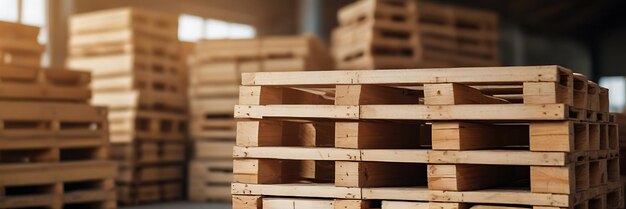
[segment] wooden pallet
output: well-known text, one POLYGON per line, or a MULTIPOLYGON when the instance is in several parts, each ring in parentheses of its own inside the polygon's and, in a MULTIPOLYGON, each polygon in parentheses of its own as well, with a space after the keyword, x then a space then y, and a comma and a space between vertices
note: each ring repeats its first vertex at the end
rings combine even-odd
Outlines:
MULTIPOLYGON (((310 208, 323 209, 348 208, 369 209, 413 209, 436 208, 446 208, 455 209, 459 208, 480 209, 526 209, 529 207, 519 207, 508 205, 480 204, 439 203, 434 202, 420 201, 379 200, 360 200, 325 198, 326 199, 306 198, 272 197, 252 196, 243 196, 235 195, 233 198, 233 208, 258 209, 278 209, 282 208, 286 205, 294 209, 306 209, 310 208)), ((602 196, 576 206, 576 208, 619 208, 614 203, 616 193, 611 195, 602 196)), ((559 209, 559 207, 533 207, 536 209, 559 209)))
POLYGON ((122 30, 104 31, 94 33, 74 35, 69 39, 70 56, 75 57, 85 57, 131 53, 177 59, 180 57, 179 48, 180 46, 176 39, 171 40, 158 37, 152 37, 132 28, 122 30))
POLYGON ((139 165, 132 162, 119 162, 119 174, 117 177, 117 182, 123 184, 133 184, 135 185, 147 183, 165 182, 168 181, 177 181, 181 182, 184 177, 184 166, 177 162, 171 163, 162 163, 154 165, 139 165))
POLYGON ((170 40, 177 40, 178 30, 178 16, 167 12, 150 10, 131 7, 123 8, 113 9, 74 15, 70 19, 70 32, 73 36, 78 35, 94 33, 99 33, 103 31, 107 31, 124 30, 130 28, 144 34, 170 40))
POLYGON ((315 70, 330 70, 334 69, 334 65, 333 60, 329 54, 327 48, 323 42, 314 36, 307 35, 309 36, 292 37, 284 36, 268 37, 261 40, 261 47, 262 67, 263 71, 292 71, 315 70))
POLYGON ((229 159, 224 160, 194 160, 190 162, 189 173, 189 179, 188 194, 190 200, 202 202, 207 201, 213 201, 226 202, 231 201, 231 188, 230 184, 232 180, 233 161, 229 159))
POLYGON ((174 59, 168 59, 161 56, 154 56, 146 54, 134 53, 126 53, 124 54, 107 55, 87 57, 71 57, 68 61, 68 67, 75 69, 83 69, 92 72, 94 78, 112 77, 119 76, 127 76, 134 75, 133 72, 151 72, 156 76, 160 75, 174 77, 183 77, 182 62, 178 58, 174 59))
POLYGON ((177 181, 173 182, 169 182, 149 183, 137 185, 117 184, 118 192, 118 197, 120 204, 125 205, 132 205, 149 203, 164 202, 168 201, 181 200, 183 193, 182 184, 177 181))
POLYGON ((332 32, 333 51, 339 69, 365 69, 373 67, 378 68, 406 68, 415 67, 420 57, 419 51, 417 47, 419 43, 419 37, 416 30, 415 1, 376 0, 378 1, 360 1, 341 9, 338 14, 338 18, 341 26, 332 32))
POLYGON ((0 178, 0 190, 2 191, 0 197, 0 208, 5 208, 9 209, 16 208, 73 208, 116 209, 116 197, 114 189, 114 178, 116 174, 116 167, 115 163, 106 161, 87 161, 85 162, 51 163, 18 164, 10 165, 4 165, 0 166, 0 173, 2 173, 2 178, 0 178))
POLYGON ((587 88, 587 94, 574 94, 574 77, 570 70, 556 66, 538 66, 534 67, 452 68, 401 70, 388 70, 383 72, 335 71, 314 72, 248 73, 244 74, 239 103, 235 108, 235 118, 291 118, 295 117, 340 119, 345 120, 365 119, 370 120, 392 119, 397 120, 486 120, 559 120, 608 121, 608 114, 602 110, 607 110, 608 99, 605 93, 598 93, 607 91, 590 82, 587 84, 595 88, 587 88), (591 98, 583 107, 574 102, 582 97, 591 98), (452 103, 464 105, 447 105, 452 103), (308 79, 312 77, 320 79, 308 79))
MULTIPOLYGON (((208 40, 199 42, 196 47, 192 64, 200 66, 199 72, 204 74, 213 73, 222 77, 219 72, 228 74, 224 76, 226 80, 233 77, 237 77, 241 72, 262 71, 292 71, 333 69, 333 61, 328 52, 328 50, 321 40, 313 36, 278 36, 259 39, 229 40, 208 40)), ((213 79, 211 76, 198 78, 201 79, 213 79)))
POLYGON ((91 93, 89 89, 90 77, 90 73, 60 69, 26 68, 0 64, 0 98, 10 100, 35 100, 85 102, 90 99, 91 93))
POLYGON ((160 141, 163 140, 176 140, 181 141, 186 139, 187 123, 187 118, 185 114, 155 111, 131 110, 112 110, 109 114, 109 118, 111 137, 111 141, 115 143, 125 143, 133 141, 135 139, 160 141))
POLYGON ((249 195, 267 197, 297 197, 366 200, 422 201, 440 203, 457 203, 447 208, 468 207, 477 204, 521 205, 538 208, 595 207, 596 204, 616 206, 622 205, 622 186, 619 182, 619 142, 616 125, 606 111, 608 99, 602 88, 559 66, 399 70, 379 71, 341 71, 244 74, 239 104, 235 109, 235 117, 239 118, 235 151, 233 195, 249 195))
POLYGON ((498 44, 498 16, 494 13, 484 11, 467 9, 423 2, 419 2, 416 9, 418 18, 417 29, 419 34, 422 58, 424 60, 433 60, 459 67, 482 66, 500 66, 498 44))
POLYGON ((62 162, 83 160, 108 159, 108 142, 107 112, 105 108, 99 107, 93 107, 86 104, 27 102, 21 102, 1 101, 0 106, 0 152, 0 164, 17 163, 62 162))
POLYGON ((496 15, 488 12, 465 9, 418 1, 372 0, 356 2, 341 9, 338 15, 340 26, 333 31, 332 37, 334 54, 340 69, 380 69, 441 67, 498 66, 499 62, 497 42, 498 34, 497 30, 498 20, 496 15))
POLYGON ((23 67, 40 67, 41 55, 46 47, 38 43, 37 38, 39 33, 39 29, 40 28, 21 24, 0 21, 0 64, 5 64, 23 67))
POLYGON ((182 141, 166 141, 144 140, 135 139, 133 143, 117 143, 112 145, 111 152, 111 158, 121 162, 129 162, 135 165, 150 165, 166 163, 184 162, 186 159, 186 144, 182 141))

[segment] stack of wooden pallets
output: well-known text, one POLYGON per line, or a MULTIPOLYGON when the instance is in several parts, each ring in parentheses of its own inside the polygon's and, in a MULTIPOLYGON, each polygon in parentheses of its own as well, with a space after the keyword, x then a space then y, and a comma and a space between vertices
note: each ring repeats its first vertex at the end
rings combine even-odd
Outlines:
POLYGON ((71 27, 70 52, 71 56, 68 62, 70 67, 92 71, 94 78, 92 85, 94 96, 92 103, 110 107, 109 117, 111 138, 113 143, 112 156, 120 162, 120 174, 118 179, 119 201, 126 204, 142 203, 180 199, 183 193, 186 130, 187 132, 185 71, 180 55, 180 44, 177 39, 177 16, 164 13, 133 8, 123 8, 73 16, 70 21, 71 27))
POLYGON ((359 208, 406 209, 429 208, 505 208, 509 209, 618 208, 623 207, 623 188, 619 181, 619 142, 613 116, 608 114, 608 90, 567 69, 557 66, 537 66, 533 67, 453 68, 374 71, 273 72, 243 73, 239 102, 235 109, 235 117, 240 119, 237 124, 237 138, 234 157, 233 209, 277 208, 288 204, 291 208, 359 208))
POLYGON ((233 106, 238 104, 240 76, 242 72, 275 71, 296 71, 322 69, 332 69, 332 60, 326 48, 317 38, 310 36, 300 37, 271 37, 260 39, 226 40, 208 40, 199 42, 196 46, 190 74, 190 86, 189 91, 191 120, 190 125, 190 133, 194 146, 193 159, 190 164, 189 177, 189 196, 192 201, 231 201, 230 186, 232 178, 232 154, 236 133, 236 123, 233 117, 233 106))
POLYGON ((334 30, 332 35, 334 55, 337 61, 338 68, 351 70, 432 67, 459 67, 482 66, 499 66, 498 43, 498 18, 496 14, 489 12, 465 9, 414 0, 361 0, 345 7, 340 10, 338 16, 340 27, 334 30))
POLYGON ((32 67, 22 67, 0 64, 0 208, 75 208, 116 209, 115 177, 117 172, 116 163, 108 160, 109 141, 106 108, 92 106, 87 103, 90 97, 89 83, 90 73, 60 69, 44 69, 32 67))
POLYGON ((39 67, 40 65, 41 57, 45 47, 38 43, 37 39, 39 32, 39 28, 20 24, 0 21, 0 64, 6 64, 15 66, 32 67, 39 67))

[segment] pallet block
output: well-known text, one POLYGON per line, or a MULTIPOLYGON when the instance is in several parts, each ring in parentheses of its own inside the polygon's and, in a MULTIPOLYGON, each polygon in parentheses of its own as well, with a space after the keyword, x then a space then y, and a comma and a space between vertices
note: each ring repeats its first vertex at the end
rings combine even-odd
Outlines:
POLYGON ((85 102, 91 98, 91 93, 89 89, 89 84, 91 80, 89 73, 84 72, 59 69, 28 68, 5 65, 0 65, 0 87, 3 91, 0 94, 0 98, 5 99, 30 100, 65 101, 76 102, 85 102))
POLYGON ((112 209, 116 208, 116 198, 114 188, 114 178, 116 174, 116 167, 115 163, 107 161, 96 160, 92 161, 59 163, 18 164, 10 165, 4 165, 0 166, 0 171, 4 177, 0 180, 0 189, 2 192, 2 197, 0 201, 0 208, 18 208, 35 207, 58 208, 75 207, 101 209, 112 209))

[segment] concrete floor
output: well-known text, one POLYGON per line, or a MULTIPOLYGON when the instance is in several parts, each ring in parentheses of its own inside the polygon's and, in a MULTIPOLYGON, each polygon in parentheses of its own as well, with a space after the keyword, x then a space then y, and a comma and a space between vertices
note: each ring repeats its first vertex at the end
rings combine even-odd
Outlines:
POLYGON ((180 202, 174 202, 172 203, 164 203, 158 204, 146 205, 127 207, 121 207, 118 209, 231 209, 231 205, 229 204, 217 203, 202 203, 180 202))

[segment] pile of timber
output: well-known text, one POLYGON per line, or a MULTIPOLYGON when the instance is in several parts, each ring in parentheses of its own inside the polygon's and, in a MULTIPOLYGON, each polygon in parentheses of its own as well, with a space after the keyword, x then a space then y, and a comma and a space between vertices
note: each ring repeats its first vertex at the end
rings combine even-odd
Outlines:
MULTIPOLYGON (((89 89, 90 77, 89 73, 62 69, 48 69, 0 64, 0 208, 66 208, 113 209, 117 207, 116 201, 115 180, 117 172, 116 163, 108 160, 109 147, 107 113, 106 108, 93 106, 88 104, 91 94, 89 89)), ((3 29, 0 33, 6 33, 3 29)))
POLYGON ((334 30, 332 36, 334 53, 338 68, 351 70, 436 67, 499 66, 498 33, 498 16, 491 12, 468 9, 415 0, 360 0, 341 9, 338 14, 339 27, 334 30))
POLYGON ((299 208, 404 209, 431 208, 505 208, 509 209, 622 208, 624 192, 619 176, 619 138, 614 115, 608 114, 608 90, 567 69, 557 66, 531 66, 527 67, 497 67, 418 69, 375 71, 265 72, 243 74, 239 103, 235 108, 237 122, 237 138, 234 156, 233 208, 240 209, 299 208))
POLYGON ((190 61, 189 93, 190 109, 190 127, 189 131, 193 144, 193 152, 189 167, 189 182, 188 189, 189 199, 195 201, 231 201, 230 186, 232 179, 232 149, 235 143, 236 131, 236 122, 233 116, 233 106, 238 104, 240 76, 242 72, 279 71, 294 71, 332 69, 333 62, 327 49, 321 41, 315 37, 308 36, 278 37, 270 37, 259 39, 218 40, 204 40, 197 43, 194 50, 193 57, 190 61))
POLYGON ((118 182, 119 202, 126 204, 134 204, 182 199, 186 154, 187 110, 186 91, 186 72, 177 35, 178 29, 178 16, 171 14, 134 8, 122 8, 75 15, 70 18, 70 57, 67 64, 73 68, 82 69, 92 72, 94 80, 91 86, 94 92, 92 103, 109 107, 109 118, 112 147, 112 157, 120 162, 118 182))

